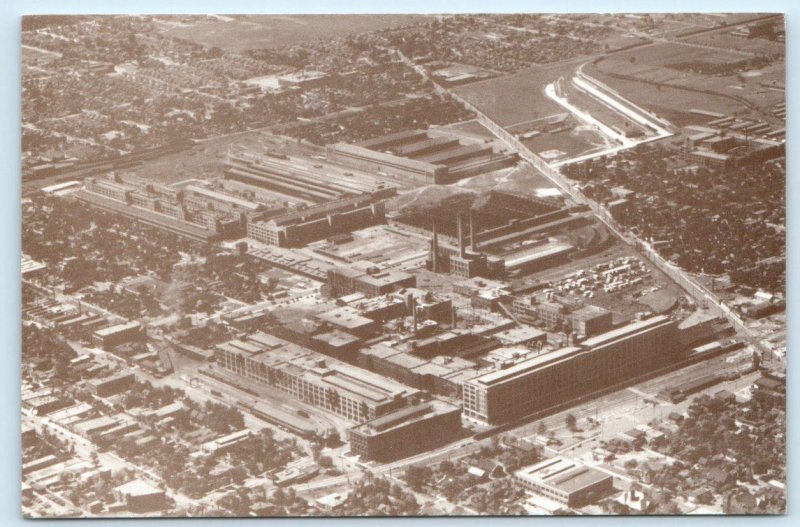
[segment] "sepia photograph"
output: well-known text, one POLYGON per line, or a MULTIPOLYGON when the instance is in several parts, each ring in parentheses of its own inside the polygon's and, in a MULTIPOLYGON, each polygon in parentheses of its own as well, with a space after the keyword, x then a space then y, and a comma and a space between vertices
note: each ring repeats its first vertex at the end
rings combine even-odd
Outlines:
POLYGON ((26 518, 112 518, 640 515, 782 515, 786 513, 786 28, 781 13, 449 14, 330 15, 29 15, 21 18, 21 175, 21 223, 21 408, 21 488, 21 515, 26 518))

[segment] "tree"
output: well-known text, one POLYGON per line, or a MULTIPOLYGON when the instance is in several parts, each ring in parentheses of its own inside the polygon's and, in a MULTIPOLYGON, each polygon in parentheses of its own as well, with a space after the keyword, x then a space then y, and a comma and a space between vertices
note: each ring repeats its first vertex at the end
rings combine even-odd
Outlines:
POLYGON ((329 469, 333 467, 333 462, 330 456, 322 455, 317 460, 318 465, 322 468, 327 469, 329 469))
POLYGON ((572 414, 571 413, 566 416, 565 421, 566 421, 566 425, 569 430, 574 432, 577 428, 577 421, 576 417, 572 414))
POLYGON ((414 490, 420 490, 427 482, 432 475, 431 469, 426 466, 412 465, 406 469, 405 476, 406 483, 414 490))
POLYGON ((546 434, 548 430, 547 427, 544 422, 545 421, 541 421, 538 423, 537 430, 537 434, 541 436, 547 435, 546 434))
POLYGON ((452 474, 456 466, 449 460, 445 460, 440 463, 438 468, 441 473, 448 475, 452 474))

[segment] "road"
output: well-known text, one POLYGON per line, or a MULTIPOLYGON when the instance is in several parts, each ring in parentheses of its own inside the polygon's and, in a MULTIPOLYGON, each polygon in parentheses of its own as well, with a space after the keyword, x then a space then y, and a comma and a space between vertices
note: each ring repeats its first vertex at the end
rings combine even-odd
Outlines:
MULTIPOLYGON (((584 195, 573 183, 562 175, 559 171, 529 149, 517 138, 508 132, 479 109, 455 92, 439 85, 429 76, 423 67, 414 63, 398 50, 394 50, 401 60, 431 82, 437 92, 453 98, 475 113, 477 120, 482 124, 511 150, 515 152, 524 160, 529 162, 557 187, 579 204, 585 204, 591 209, 595 217, 607 227, 610 231, 627 244, 635 248, 658 267, 701 305, 708 303, 716 307, 738 331, 748 336, 753 344, 763 351, 763 347, 759 341, 762 337, 746 326, 741 319, 721 300, 706 288, 700 284, 686 271, 669 263, 654 250, 641 250, 649 248, 648 243, 629 232, 624 233, 605 207, 584 195)), ((739 24, 713 29, 716 30, 729 29, 749 23, 743 22, 739 24)), ((599 54, 594 58, 598 58, 609 54, 599 54)))
POLYGON ((92 460, 92 454, 96 455, 100 466, 106 467, 112 470, 128 469, 143 479, 148 481, 160 488, 165 489, 166 494, 173 499, 178 507, 195 506, 197 502, 181 493, 171 490, 164 485, 162 478, 151 470, 135 464, 122 458, 111 452, 100 451, 96 445, 86 438, 57 423, 45 416, 34 416, 23 414, 22 422, 32 426, 38 430, 46 429, 62 439, 67 441, 74 446, 76 455, 86 460, 92 460))

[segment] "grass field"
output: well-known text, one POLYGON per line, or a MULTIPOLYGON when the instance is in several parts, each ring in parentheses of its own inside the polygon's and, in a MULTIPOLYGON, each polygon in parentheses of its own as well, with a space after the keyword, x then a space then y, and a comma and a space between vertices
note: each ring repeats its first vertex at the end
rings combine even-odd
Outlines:
POLYGON ((633 102, 667 119, 677 126, 696 123, 696 118, 689 113, 689 109, 699 109, 732 115, 744 115, 749 113, 749 109, 743 104, 728 98, 692 91, 678 87, 666 86, 659 86, 640 81, 619 79, 608 75, 605 71, 594 67, 585 69, 586 73, 606 84, 633 102))
POLYGON ((249 15, 245 17, 236 16, 210 17, 203 16, 172 18, 160 17, 166 35, 184 39, 207 46, 215 46, 228 51, 243 51, 248 49, 267 48, 297 45, 310 41, 334 38, 409 24, 425 19, 419 15, 285 15, 249 15))
POLYGON ((768 111, 773 105, 783 100, 783 93, 762 85, 764 81, 782 83, 786 66, 781 60, 760 70, 738 72, 733 75, 713 76, 668 68, 667 64, 689 61, 721 62, 727 60, 738 61, 749 56, 734 52, 714 51, 678 44, 658 44, 601 60, 588 67, 586 71, 621 92, 625 96, 667 118, 677 125, 694 124, 695 120, 686 110, 694 108, 729 114, 750 115, 778 124, 768 111), (766 111, 754 113, 743 104, 727 97, 743 98, 766 111), (609 74, 618 74, 633 77, 644 82, 612 78, 609 74), (718 94, 718 96, 690 91, 697 89, 718 94), (660 83, 661 87, 647 83, 660 83))
POLYGON ((604 63, 613 63, 615 67, 635 69, 643 67, 652 67, 691 61, 702 61, 716 64, 720 63, 733 62, 748 58, 751 54, 734 51, 724 51, 712 50, 700 47, 684 45, 680 43, 664 43, 639 48, 613 55, 612 58, 600 61, 604 63))
POLYGON ((785 45, 780 43, 762 39, 751 39, 733 35, 728 33, 719 32, 710 34, 687 38, 684 42, 711 46, 726 49, 737 50, 766 55, 775 56, 785 56, 785 45))
POLYGON ((502 126, 509 126, 563 112, 564 110, 544 94, 545 86, 561 77, 571 78, 579 64, 578 60, 554 65, 530 68, 515 74, 459 87, 454 90, 502 126))

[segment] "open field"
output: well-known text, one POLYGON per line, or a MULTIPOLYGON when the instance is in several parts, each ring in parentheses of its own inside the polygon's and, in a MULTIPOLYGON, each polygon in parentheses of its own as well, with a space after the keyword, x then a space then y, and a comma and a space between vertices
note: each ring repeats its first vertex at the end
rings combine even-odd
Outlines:
POLYGON ((487 139, 494 139, 495 137, 491 132, 476 120, 471 120, 442 127, 476 137, 487 139))
POLYGON ((523 144, 533 152, 540 155, 546 154, 546 160, 552 162, 576 156, 609 147, 610 145, 607 139, 594 129, 586 126, 576 124, 574 128, 551 133, 543 133, 531 138, 523 140, 523 144))
MULTIPOLYGON (((751 54, 733 50, 727 51, 713 50, 674 42, 651 45, 612 55, 610 59, 603 59, 603 62, 613 62, 615 66, 622 67, 625 63, 632 66, 641 65, 647 67, 652 67, 691 61, 701 61, 716 64, 736 61, 749 58, 751 54)), ((625 73, 623 70, 618 73, 625 73)))
POLYGON ((509 126, 549 116, 554 114, 563 113, 563 109, 544 94, 545 86, 561 77, 571 78, 580 62, 574 61, 526 69, 515 74, 459 87, 453 90, 473 104, 502 126, 509 126))
POLYGON ((696 118, 689 113, 689 109, 698 109, 722 113, 728 115, 747 115, 751 112, 744 103, 725 97, 678 87, 654 84, 644 81, 618 78, 610 75, 604 71, 593 66, 587 66, 585 72, 589 75, 606 84, 633 102, 672 122, 675 126, 682 126, 696 122, 696 118))
POLYGON ((684 41, 688 43, 697 44, 725 49, 744 51, 760 54, 774 56, 785 56, 785 46, 781 43, 763 39, 755 38, 752 39, 733 35, 729 33, 718 32, 716 33, 699 35, 695 37, 689 37, 684 41))
POLYGON ((520 195, 535 195, 536 188, 553 188, 553 183, 528 163, 522 163, 514 167, 477 176, 459 181, 455 186, 475 190, 489 190, 494 189, 509 192, 520 195))
POLYGON ((312 41, 328 39, 404 25, 420 21, 427 17, 419 15, 295 15, 288 16, 248 15, 247 17, 233 16, 207 17, 159 17, 166 35, 184 39, 207 46, 215 46, 228 51, 242 51, 250 49, 279 47, 297 45, 312 41))
POLYGON ((651 66, 638 61, 632 65, 630 61, 615 58, 599 60, 585 68, 587 73, 608 84, 635 102, 649 108, 673 121, 675 125, 693 124, 693 119, 684 111, 693 108, 729 114, 752 115, 765 120, 777 122, 769 112, 770 107, 784 100, 783 86, 785 74, 785 63, 780 61, 759 69, 745 70, 729 75, 706 75, 664 67, 651 66), (756 106, 760 110, 754 111, 752 106, 756 106), (750 104, 750 109, 741 99, 750 104))

